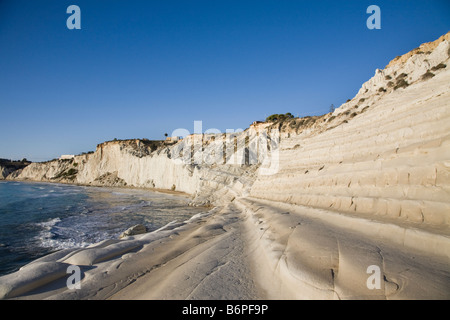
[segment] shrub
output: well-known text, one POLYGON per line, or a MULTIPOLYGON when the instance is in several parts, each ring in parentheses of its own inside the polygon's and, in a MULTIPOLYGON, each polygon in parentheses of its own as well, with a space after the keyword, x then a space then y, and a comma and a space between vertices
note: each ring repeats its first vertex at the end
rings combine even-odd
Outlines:
POLYGON ((424 74, 422 75, 421 79, 423 80, 427 80, 433 78, 435 75, 431 72, 429 70, 424 74))
POLYGON ((380 92, 386 92, 386 89, 384 87, 380 87, 378 91, 378 92, 382 93, 380 92))
POLYGON ((290 113, 289 112, 285 114, 274 114, 266 118, 266 122, 282 120, 291 119, 292 119, 295 117, 290 113))
POLYGON ((387 83, 388 88, 389 87, 390 88, 394 86, 394 82, 390 81, 387 83))
POLYGON ((400 88, 405 88, 409 86, 409 83, 405 80, 402 78, 398 80, 395 87, 394 86, 394 90, 396 90, 400 88))
POLYGON ((74 179, 76 174, 78 173, 78 170, 72 168, 66 171, 61 172, 52 178, 53 179, 58 179, 63 178, 70 179, 74 179))
POLYGON ((442 63, 440 63, 440 64, 431 68, 432 71, 436 71, 440 69, 446 68, 446 65, 442 63))
POLYGON ((409 75, 405 74, 407 73, 403 73, 396 77, 397 82, 404 78, 405 78, 409 75))
POLYGON ((387 75, 386 77, 385 75, 385 80, 390 80, 393 78, 389 75, 387 75))
POLYGON ((69 169, 65 175, 68 176, 72 176, 78 173, 78 171, 76 169, 72 168, 70 169, 69 169))

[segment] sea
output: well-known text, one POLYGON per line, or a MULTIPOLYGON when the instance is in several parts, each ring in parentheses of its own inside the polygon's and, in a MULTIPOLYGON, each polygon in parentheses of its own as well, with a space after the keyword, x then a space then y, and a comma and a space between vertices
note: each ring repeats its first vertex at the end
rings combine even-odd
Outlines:
POLYGON ((106 239, 117 239, 121 233, 130 227, 139 224, 144 224, 151 232, 173 221, 184 221, 196 214, 208 210, 205 208, 188 206, 189 199, 182 196, 155 192, 141 189, 121 188, 91 187, 61 184, 6 181, 0 181, 0 276, 14 272, 31 261, 62 249, 73 248, 82 248, 106 239))

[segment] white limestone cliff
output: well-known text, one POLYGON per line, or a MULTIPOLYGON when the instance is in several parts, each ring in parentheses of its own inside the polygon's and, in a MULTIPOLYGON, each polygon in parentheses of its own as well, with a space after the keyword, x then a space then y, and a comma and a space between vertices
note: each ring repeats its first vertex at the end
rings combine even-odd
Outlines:
MULTIPOLYGON (((22 170, 9 175, 7 179, 59 182, 90 185, 125 186, 181 191, 192 195, 192 204, 211 204, 217 207, 208 214, 194 219, 201 227, 183 223, 166 236, 156 233, 99 245, 97 250, 57 256, 61 264, 87 262, 111 271, 110 286, 116 288, 113 268, 100 263, 124 263, 145 255, 145 249, 126 255, 140 246, 155 248, 149 239, 164 237, 171 245, 163 246, 166 254, 154 259, 154 269, 167 264, 165 275, 180 276, 174 287, 187 289, 170 293, 170 284, 150 275, 153 291, 147 293, 148 282, 141 286, 136 280, 137 291, 146 297, 160 298, 172 293, 182 298, 187 298, 207 284, 188 282, 181 270, 189 270, 191 261, 196 261, 192 269, 198 272, 199 257, 209 250, 208 241, 213 241, 215 249, 207 257, 217 266, 226 264, 214 255, 222 249, 219 244, 225 232, 234 237, 227 240, 225 248, 241 248, 243 242, 255 280, 265 293, 264 298, 323 299, 450 299, 450 257, 450 46, 448 33, 435 41, 428 43, 394 60, 383 70, 377 70, 373 78, 363 84, 357 95, 332 113, 323 116, 256 124, 232 137, 220 135, 193 135, 176 143, 154 145, 142 140, 113 141, 100 144, 94 153, 76 156, 73 160, 60 160, 32 164, 22 170), (367 285, 367 271, 370 266, 380 267, 383 276, 380 290, 370 290, 367 285), (180 248, 189 249, 188 259, 178 255, 180 248), (178 242, 174 239, 179 231, 187 235, 178 242), (268 152, 262 160, 258 151, 266 148, 268 152), (279 136, 273 133, 273 129, 279 130, 279 136)), ((30 280, 18 271, 18 275, 9 275, 2 292, 19 292, 20 281, 35 284, 39 279, 30 280)), ((95 284, 91 283, 79 297, 87 298, 95 296, 95 284)), ((130 292, 121 294, 115 289, 107 297, 126 298, 134 295, 130 292)), ((40 271, 55 268, 49 259, 48 264, 34 265, 40 271)), ((136 263, 128 275, 144 266, 136 263)), ((145 274, 152 274, 146 257, 145 274)), ((73 297, 66 291, 56 298, 73 297)), ((233 251, 233 257, 243 257, 241 253, 233 251)), ((226 291, 227 283, 220 288, 226 291)))

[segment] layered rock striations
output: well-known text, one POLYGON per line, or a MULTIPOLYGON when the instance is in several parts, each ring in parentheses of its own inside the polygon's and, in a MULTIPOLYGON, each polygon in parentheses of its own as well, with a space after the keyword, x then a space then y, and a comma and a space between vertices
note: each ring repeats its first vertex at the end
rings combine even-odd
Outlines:
POLYGON ((377 70, 375 76, 363 85, 356 97, 344 104, 331 115, 316 119, 317 128, 291 135, 289 139, 282 139, 279 161, 279 172, 271 176, 258 176, 251 189, 249 197, 240 200, 255 226, 260 228, 255 258, 259 260, 261 283, 274 290, 265 279, 269 276, 278 283, 278 290, 274 297, 299 298, 379 298, 383 299, 422 298, 449 298, 450 234, 450 85, 449 59, 450 48, 447 34, 435 42, 420 46, 430 48, 427 52, 418 51, 398 59, 383 70, 377 70), (370 290, 366 282, 371 267, 380 269, 384 277, 378 290, 370 290))
MULTIPOLYGON (((449 34, 395 59, 383 70, 376 70, 374 77, 365 83, 354 98, 327 115, 253 124, 243 132, 230 135, 216 134, 192 135, 173 143, 138 140, 114 141, 101 143, 93 153, 76 156, 72 159, 32 164, 9 175, 7 179, 59 182, 103 186, 126 186, 181 191, 192 195, 192 204, 217 206, 209 214, 195 220, 200 229, 191 232, 184 223, 182 231, 189 235, 182 243, 165 247, 164 260, 145 268, 155 289, 151 292, 136 283, 142 296, 155 298, 168 297, 170 293, 168 283, 151 276, 153 268, 160 270, 160 265, 174 265, 168 273, 188 280, 180 270, 189 270, 191 261, 197 261, 193 269, 199 271, 197 258, 210 250, 209 241, 222 250, 219 239, 226 238, 227 255, 247 259, 252 271, 252 278, 264 294, 257 297, 297 299, 408 299, 450 298, 450 108, 450 47, 449 34), (381 271, 379 282, 369 283, 371 272, 381 271), (189 248, 190 260, 183 260, 180 247, 189 248), (207 237, 204 248, 201 236, 207 237)), ((112 248, 126 246, 114 240, 110 247, 107 243, 98 246, 108 253, 108 259, 80 250, 79 256, 89 255, 90 264, 115 258, 126 259, 125 251, 112 248)), ((178 298, 188 298, 205 287, 207 281, 194 282, 186 281, 185 295, 174 291, 178 298)), ((229 264, 212 254, 208 256, 216 267, 229 264)), ((15 276, 9 275, 7 284, 14 291, 15 276)), ((78 260, 59 255, 62 264, 78 260)), ((138 239, 160 239, 162 235, 153 234, 138 239)), ((217 276, 224 267, 207 271, 217 276)), ((107 297, 123 298, 116 290, 107 297)), ((221 288, 225 290, 235 282, 227 281, 221 288)), ((95 293, 84 292, 82 297, 95 297, 95 293)), ((174 225, 170 240, 178 234, 174 225)), ((145 247, 150 244, 130 237, 145 247)), ((136 249, 132 241, 129 248, 136 249)))
POLYGON ((449 180, 450 138, 450 117, 449 44, 448 40, 443 40, 430 54, 421 53, 411 56, 406 62, 395 64, 382 71, 377 70, 376 75, 364 85, 355 98, 338 109, 329 118, 323 118, 322 131, 315 135, 299 133, 281 141, 280 170, 274 175, 257 178, 251 189, 251 196, 264 199, 319 208, 377 219, 386 219, 394 223, 406 223, 412 226, 448 231, 450 226, 449 180), (408 85, 395 87, 403 78, 408 85), (429 78, 422 78, 426 74, 434 74, 429 78), (338 117, 348 115, 344 121, 338 117), (335 127, 325 124, 340 124, 335 127))

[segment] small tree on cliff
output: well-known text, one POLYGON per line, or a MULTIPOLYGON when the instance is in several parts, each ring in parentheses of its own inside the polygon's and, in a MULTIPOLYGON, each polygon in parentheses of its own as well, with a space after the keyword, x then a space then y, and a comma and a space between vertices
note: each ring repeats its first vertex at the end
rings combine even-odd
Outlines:
POLYGON ((266 118, 266 120, 267 122, 274 121, 289 119, 291 119, 295 117, 289 112, 285 114, 274 114, 266 118))

